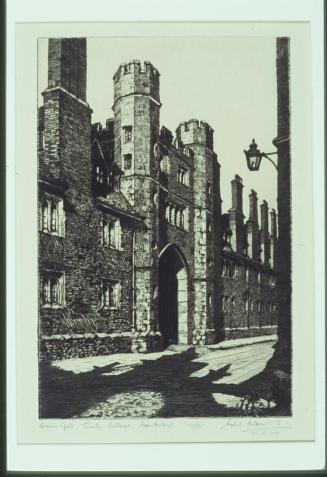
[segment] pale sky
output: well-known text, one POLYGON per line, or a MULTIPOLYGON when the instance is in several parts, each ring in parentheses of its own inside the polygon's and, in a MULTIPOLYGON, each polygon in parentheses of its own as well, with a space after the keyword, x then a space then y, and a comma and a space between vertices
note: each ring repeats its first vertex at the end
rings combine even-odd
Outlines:
MULTIPOLYGON (((113 116, 113 76, 120 64, 135 59, 150 61, 160 72, 160 97, 162 105, 160 115, 160 123, 174 132, 180 122, 193 118, 206 121, 214 130, 214 147, 221 165, 221 193, 223 201, 222 208, 225 213, 231 205, 230 182, 236 173, 242 177, 244 186, 243 192, 244 212, 248 214, 248 196, 251 189, 257 190, 259 206, 263 199, 267 200, 270 208, 276 208, 276 197, 277 175, 275 169, 267 160, 263 158, 259 172, 248 172, 243 149, 247 149, 254 136, 261 151, 268 152, 276 151, 271 141, 277 134, 277 97, 275 59, 275 38, 251 37, 157 37, 150 38, 134 37, 111 37, 106 38, 88 38, 87 43, 88 79, 87 88, 87 100, 93 110, 92 122, 101 121, 104 125, 106 119, 113 116)), ((39 105, 43 104, 40 92, 47 88, 47 40, 42 38, 39 42, 39 105)))

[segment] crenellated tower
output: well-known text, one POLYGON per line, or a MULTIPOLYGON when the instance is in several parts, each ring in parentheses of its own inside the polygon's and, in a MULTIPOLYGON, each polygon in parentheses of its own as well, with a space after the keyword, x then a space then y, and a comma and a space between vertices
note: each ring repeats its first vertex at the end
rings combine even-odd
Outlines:
POLYGON ((124 172, 124 179, 122 183, 122 190, 133 206, 138 204, 137 189, 135 181, 136 176, 149 177, 156 177, 158 167, 156 163, 153 150, 159 135, 159 114, 161 105, 159 95, 159 73, 151 63, 146 62, 142 65, 137 59, 126 64, 121 64, 114 76, 114 103, 113 107, 115 123, 115 160, 124 172))
POLYGON ((121 179, 121 190, 136 211, 143 217, 146 228, 136 232, 134 261, 135 277, 134 281, 135 295, 135 329, 145 336, 157 330, 158 322, 157 309, 154 303, 154 297, 158 284, 157 264, 158 258, 159 224, 157 205, 154 198, 158 191, 158 185, 157 181, 159 166, 155 158, 154 147, 158 140, 159 132, 159 114, 161 104, 159 94, 159 72, 149 61, 142 64, 137 59, 120 66, 113 78, 114 82, 114 110, 115 161, 123 171, 123 175, 121 179))
POLYGON ((190 146, 194 154, 194 179, 193 198, 195 210, 194 217, 194 314, 194 320, 193 343, 200 343, 209 342, 215 339, 217 329, 216 323, 219 298, 216 271, 219 267, 219 220, 221 212, 220 185, 220 166, 213 148, 213 129, 205 122, 192 119, 180 124, 176 131, 177 140, 184 145, 190 146))

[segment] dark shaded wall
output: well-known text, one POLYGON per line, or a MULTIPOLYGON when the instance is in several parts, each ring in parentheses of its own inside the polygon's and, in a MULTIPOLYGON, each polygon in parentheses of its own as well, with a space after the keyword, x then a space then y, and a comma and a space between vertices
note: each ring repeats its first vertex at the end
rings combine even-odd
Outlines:
POLYGON ((292 251, 291 242, 291 162, 290 139, 290 101, 289 78, 289 65, 290 43, 289 37, 277 38, 276 47, 277 58, 276 62, 277 72, 278 125, 277 136, 274 141, 278 151, 278 230, 279 234, 277 263, 278 269, 278 327, 279 345, 283 351, 286 367, 290 368, 291 356, 291 311, 292 289, 291 273, 292 267, 291 255, 292 251))

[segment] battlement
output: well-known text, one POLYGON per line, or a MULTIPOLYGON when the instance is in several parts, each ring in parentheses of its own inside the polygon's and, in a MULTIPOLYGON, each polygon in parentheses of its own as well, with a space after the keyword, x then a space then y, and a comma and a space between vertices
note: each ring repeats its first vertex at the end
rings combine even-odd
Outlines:
POLYGON ((193 144, 206 145, 209 149, 213 149, 213 133, 214 131, 207 122, 195 119, 191 119, 188 121, 180 123, 176 130, 176 135, 179 141, 181 141, 184 145, 193 144))
POLYGON ((101 122, 98 122, 91 124, 91 138, 97 137, 106 138, 108 139, 113 138, 114 134, 114 118, 110 118, 106 120, 106 124, 104 128, 101 122))
POLYGON ((141 94, 150 96, 160 104, 159 93, 159 79, 160 75, 157 69, 148 61, 142 63, 138 60, 133 60, 129 62, 121 64, 113 77, 114 83, 114 101, 115 103, 122 97, 134 94, 141 94))
POLYGON ((98 122, 91 124, 91 128, 92 132, 96 133, 100 133, 102 130, 103 129, 102 126, 101 122, 98 122))
POLYGON ((178 129, 180 129, 185 132, 188 131, 195 129, 202 129, 213 132, 213 130, 207 122, 196 119, 190 119, 190 120, 182 122, 179 124, 178 129))
POLYGON ((172 144, 173 140, 173 132, 164 126, 162 126, 160 130, 160 140, 168 144, 172 144))
POLYGON ((135 74, 147 76, 149 78, 156 78, 160 76, 158 70, 153 66, 151 62, 147 61, 142 62, 136 59, 137 60, 132 60, 127 63, 122 63, 113 77, 114 81, 116 82, 123 78, 126 75, 131 74, 135 74))

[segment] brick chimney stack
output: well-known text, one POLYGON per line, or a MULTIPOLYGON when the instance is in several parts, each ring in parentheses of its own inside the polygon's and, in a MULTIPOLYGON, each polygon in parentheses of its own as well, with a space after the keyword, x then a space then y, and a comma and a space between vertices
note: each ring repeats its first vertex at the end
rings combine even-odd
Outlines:
POLYGON ((86 38, 50 38, 49 42, 48 55, 48 88, 43 92, 44 104, 44 167, 54 178, 62 180, 71 187, 81 188, 81 183, 80 177, 83 176, 85 183, 91 188, 90 151, 91 110, 86 102, 86 38))
POLYGON ((260 207, 261 217, 261 221, 260 240, 262 253, 261 258, 263 263, 265 264, 269 264, 270 251, 269 236, 269 232, 268 209, 268 203, 264 200, 261 205, 260 207))
POLYGON ((276 212, 273 208, 270 213, 270 224, 271 236, 277 237, 277 219, 276 212))
POLYGON ((258 212, 257 201, 258 203, 257 195, 256 191, 252 190, 249 196, 249 220, 251 220, 252 219, 254 223, 258 224, 258 212))
POLYGON ((272 268, 276 269, 277 265, 277 220, 276 213, 274 209, 272 209, 270 213, 270 263, 272 268))
POLYGON ((258 218, 257 193, 252 189, 249 198, 249 219, 247 222, 247 239, 249 247, 248 248, 248 253, 251 258, 258 261, 259 255, 259 235, 258 218))
POLYGON ((48 57, 48 89, 60 87, 85 102, 86 98, 86 38, 54 38, 49 40, 48 57))
POLYGON ((244 226, 243 203, 243 187, 242 178, 236 174, 234 178, 231 182, 232 198, 232 207, 229 211, 229 220, 230 228, 232 232, 231 245, 234 251, 242 255, 244 248, 244 226))

